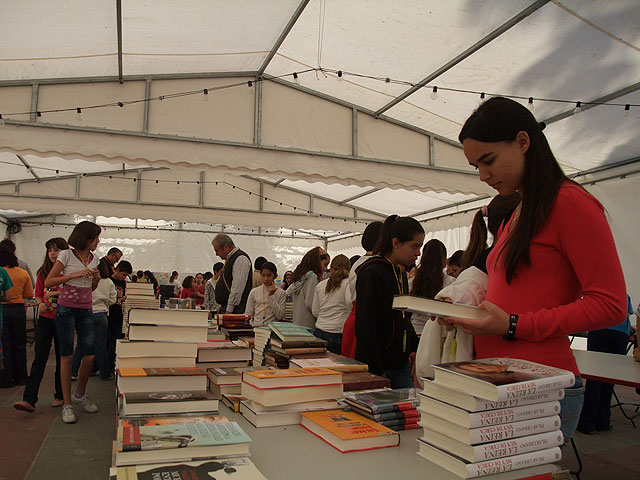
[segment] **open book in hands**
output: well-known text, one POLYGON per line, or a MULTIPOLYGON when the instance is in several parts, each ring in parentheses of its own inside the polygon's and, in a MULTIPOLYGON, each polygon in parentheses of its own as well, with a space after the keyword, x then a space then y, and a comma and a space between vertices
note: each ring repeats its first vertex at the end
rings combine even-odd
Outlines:
POLYGON ((471 318, 472 319, 481 318, 487 313, 483 310, 475 307, 426 298, 413 295, 395 295, 392 307, 399 310, 405 310, 434 316, 445 317, 471 318))

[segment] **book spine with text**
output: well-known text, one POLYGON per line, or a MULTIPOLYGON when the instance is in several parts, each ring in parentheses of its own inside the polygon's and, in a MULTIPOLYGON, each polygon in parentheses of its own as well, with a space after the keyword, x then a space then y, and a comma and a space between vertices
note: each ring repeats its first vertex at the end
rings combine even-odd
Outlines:
POLYGON ((541 465, 560 461, 562 455, 559 447, 553 447, 553 448, 506 457, 467 465, 468 478, 480 477, 529 467, 537 465, 541 465))
POLYGON ((554 416, 527 420, 520 422, 510 423, 470 429, 470 445, 497 441, 519 437, 560 429, 560 417, 556 415, 554 416))
POLYGON ((561 431, 553 431, 540 434, 508 440, 484 444, 473 447, 475 462, 479 462, 498 458, 514 456, 515 455, 547 449, 562 445, 564 438, 561 431))
POLYGON ((491 410, 474 413, 469 414, 470 428, 474 428, 520 421, 533 418, 546 417, 560 414, 560 402, 555 402, 549 402, 495 410, 491 410))
POLYGON ((498 394, 497 401, 502 401, 519 398, 571 387, 575 381, 575 376, 568 371, 566 375, 557 376, 546 378, 541 378, 529 381, 512 384, 500 385, 496 387, 498 394))
POLYGON ((487 410, 507 408, 525 405, 561 400, 564 398, 564 388, 551 391, 539 392, 529 396, 519 397, 507 400, 494 402, 482 399, 476 397, 474 412, 487 410))

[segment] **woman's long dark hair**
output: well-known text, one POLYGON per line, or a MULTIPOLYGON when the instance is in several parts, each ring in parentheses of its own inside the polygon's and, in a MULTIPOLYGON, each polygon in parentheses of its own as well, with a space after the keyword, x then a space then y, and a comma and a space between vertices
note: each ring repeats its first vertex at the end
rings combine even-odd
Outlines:
POLYGON ((48 240, 45 244, 46 250, 43 262, 41 266, 37 271, 37 275, 42 275, 43 279, 46 279, 54 264, 49 258, 48 254, 48 250, 54 246, 61 250, 69 249, 69 245, 65 239, 61 237, 55 237, 48 240))
POLYGON ((323 251, 321 247, 315 247, 308 251, 303 257, 299 265, 295 269, 293 273, 293 283, 303 278, 309 271, 313 271, 319 278, 323 274, 320 262, 320 258, 324 251, 323 251))
POLYGON ((384 222, 376 244, 373 249, 374 253, 381 256, 387 256, 393 251, 393 238, 397 238, 400 242, 404 242, 412 240, 416 234, 424 234, 424 229, 417 220, 411 217, 400 217, 397 215, 389 215, 384 222))
POLYGON ((522 199, 521 195, 517 192, 512 194, 503 196, 499 195, 493 198, 487 206, 487 219, 488 229, 485 223, 482 209, 475 214, 470 233, 470 240, 463 254, 461 264, 461 269, 463 270, 473 265, 480 256, 487 249, 487 229, 492 235, 495 243, 500 226, 508 221, 511 216, 522 199))
POLYGON ((521 262, 528 266, 531 262, 529 248, 532 239, 546 223, 562 182, 567 180, 552 152, 547 140, 542 131, 544 124, 539 124, 528 109, 515 101, 502 97, 494 97, 483 103, 466 121, 459 135, 459 140, 462 144, 466 138, 470 138, 478 141, 491 143, 502 142, 513 142, 521 131, 527 132, 531 143, 525 155, 525 165, 523 179, 523 196, 520 216, 504 247, 499 253, 505 268, 507 283, 511 283, 521 262))
POLYGON ((411 293, 422 297, 433 298, 443 288, 443 270, 447 257, 446 247, 440 240, 432 239, 424 245, 420 262, 415 275, 412 286, 411 293))

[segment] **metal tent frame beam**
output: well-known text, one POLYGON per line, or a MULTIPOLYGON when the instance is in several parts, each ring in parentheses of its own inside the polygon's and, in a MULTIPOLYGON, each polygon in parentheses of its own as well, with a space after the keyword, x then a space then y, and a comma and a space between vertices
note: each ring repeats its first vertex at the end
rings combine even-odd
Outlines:
POLYGON ((261 76, 265 71, 271 61, 301 15, 308 4, 310 0, 302 0, 298 6, 274 45, 256 74, 256 76, 261 76))
POLYGON ((375 112, 375 117, 379 116, 422 88, 426 85, 470 56, 497 38, 527 17, 551 1, 549 0, 538 0, 501 25, 476 43, 439 68, 407 90, 392 100, 384 106, 375 112))

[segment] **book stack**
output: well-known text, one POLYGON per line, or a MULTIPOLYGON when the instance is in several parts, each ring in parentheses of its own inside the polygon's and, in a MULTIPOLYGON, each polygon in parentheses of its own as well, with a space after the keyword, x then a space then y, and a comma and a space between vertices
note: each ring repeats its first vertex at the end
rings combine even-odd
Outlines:
POLYGON ((244 371, 242 375, 242 395, 248 399, 240 404, 240 411, 255 427, 299 424, 301 420, 301 413, 307 411, 324 410, 337 408, 337 399, 342 397, 342 390, 341 373, 332 370, 316 368, 291 370, 283 369, 244 371))
POLYGON ((252 351, 252 364, 255 368, 264 364, 264 354, 268 347, 272 334, 272 330, 267 326, 265 327, 254 327, 254 343, 252 351))
POLYGON ((160 309, 160 299, 155 298, 153 287, 153 284, 143 283, 136 283, 130 282, 126 284, 126 295, 123 304, 123 333, 128 334, 129 314, 132 309, 160 309))
POLYGON ((153 310, 133 309, 129 311, 129 340, 119 339, 116 344, 116 366, 120 413, 122 416, 162 414, 184 412, 215 412, 218 408, 217 400, 207 392, 207 382, 206 371, 196 367, 197 342, 205 339, 207 334, 208 314, 203 311, 196 311, 157 309, 153 310))
POLYGON ((270 367, 282 369, 289 369, 289 356, 275 352, 271 350, 264 353, 264 361, 265 365, 270 367))
POLYGON ((394 431, 353 412, 342 410, 317 411, 301 413, 302 419, 301 425, 306 429, 338 450, 344 453, 398 446, 400 441, 399 435, 394 431))
POLYGON ((362 372, 350 372, 344 373, 342 377, 343 381, 343 391, 347 392, 367 390, 387 388, 390 387, 390 380, 386 377, 373 374, 367 371, 362 372))
POLYGON ((417 408, 419 401, 413 388, 393 390, 386 388, 352 392, 345 392, 344 399, 352 411, 384 426, 395 431, 414 429, 419 428, 420 412, 417 408))
POLYGON ((326 368, 342 372, 368 372, 368 364, 350 358, 327 351, 328 352, 322 353, 296 354, 291 356, 290 364, 290 368, 326 368))
POLYGON ((471 478, 555 462, 561 459, 560 447, 564 440, 560 427, 560 401, 564 396, 564 389, 573 385, 575 379, 571 372, 522 360, 506 358, 492 358, 479 360, 434 365, 435 377, 433 381, 425 379, 424 389, 420 396, 421 424, 425 433, 419 440, 419 455, 463 478, 471 478))
MULTIPOLYGON (((209 386, 210 393, 213 393, 216 398, 221 399, 224 395, 229 396, 236 396, 241 394, 242 374, 243 368, 223 367, 208 368, 209 386)), ((250 369, 253 367, 244 367, 244 369, 250 369)))
MULTIPOLYGON (((133 466, 133 473, 137 476, 125 478, 142 478, 136 472, 149 472, 147 478, 205 478, 200 476, 174 477, 160 477, 158 467, 166 468, 168 465, 141 467, 143 465, 172 462, 180 462, 180 468, 185 467, 184 462, 221 459, 217 462, 223 462, 232 457, 246 457, 249 453, 249 445, 251 440, 236 422, 232 422, 222 416, 184 416, 178 417, 124 419, 119 422, 114 449, 114 467, 133 466)), ((220 470, 220 466, 211 471, 220 470)), ((121 472, 116 472, 119 479, 121 472)))
POLYGON ((207 370, 211 368, 228 367, 242 367, 247 366, 251 358, 251 350, 242 342, 227 340, 220 340, 216 341, 209 341, 198 344, 198 350, 196 366, 207 370))
POLYGON ((241 336, 253 336, 253 329, 251 325, 251 315, 245 314, 224 314, 218 314, 214 315, 214 320, 217 324, 221 332, 223 332, 230 340, 236 340, 241 336))

